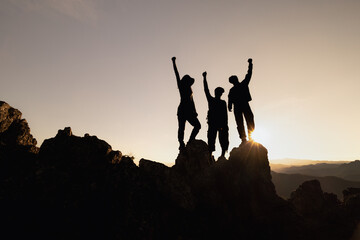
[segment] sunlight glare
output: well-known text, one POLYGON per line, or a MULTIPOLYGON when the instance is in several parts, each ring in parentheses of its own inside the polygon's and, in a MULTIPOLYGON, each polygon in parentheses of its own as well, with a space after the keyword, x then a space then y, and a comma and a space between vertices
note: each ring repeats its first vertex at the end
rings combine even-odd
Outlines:
POLYGON ((266 129, 259 127, 261 128, 257 127, 259 128, 255 128, 255 129, 252 133, 252 139, 256 142, 260 143, 264 145, 267 145, 269 142, 270 137, 268 131, 266 131, 266 129))

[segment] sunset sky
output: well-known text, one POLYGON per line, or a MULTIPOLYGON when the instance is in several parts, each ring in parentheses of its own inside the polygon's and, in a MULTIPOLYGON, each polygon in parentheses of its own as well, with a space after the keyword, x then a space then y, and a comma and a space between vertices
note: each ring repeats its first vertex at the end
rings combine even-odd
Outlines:
MULTIPOLYGON (((106 141, 115 149, 139 159, 143 158, 173 164, 178 153, 176 112, 180 99, 170 58, 176 55, 180 76, 188 74, 196 79, 193 88, 195 103, 202 127, 197 138, 207 141, 207 103, 202 84, 202 72, 207 70, 209 87, 212 94, 216 87, 221 86, 226 90, 222 98, 226 100, 231 85, 228 81, 229 76, 238 75, 242 80, 247 70, 247 58, 253 58, 254 68, 250 88, 253 99, 250 103, 255 117, 255 140, 263 144, 268 150, 270 159, 291 158, 321 160, 353 160, 360 158, 360 0, 183 0, 0 0, 0 99, 21 110, 40 146, 44 139, 54 137, 59 129, 70 126, 74 134, 81 136, 88 133, 106 141)), ((230 150, 240 143, 233 114, 229 112, 230 150)), ((186 124, 185 141, 189 136, 192 127, 186 124)))

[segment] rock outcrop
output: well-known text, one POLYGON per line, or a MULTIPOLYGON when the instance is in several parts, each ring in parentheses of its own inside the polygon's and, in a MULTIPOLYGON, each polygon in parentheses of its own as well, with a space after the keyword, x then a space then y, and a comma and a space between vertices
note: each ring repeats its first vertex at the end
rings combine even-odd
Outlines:
POLYGON ((38 149, 36 146, 37 142, 35 138, 30 134, 30 129, 26 120, 21 118, 22 114, 19 110, 13 108, 8 104, 4 102, 0 101, 0 142, 1 146, 8 148, 6 149, 26 150, 30 152, 37 153, 38 149))
POLYGON ((24 179, 30 178, 34 173, 36 164, 35 161, 39 150, 36 146, 37 143, 35 138, 30 134, 30 129, 26 120, 21 118, 22 117, 22 113, 8 104, 0 100, 0 194, 7 194, 12 196, 17 195, 16 191, 20 192, 26 187, 23 183, 24 179))
POLYGON ((99 139, 95 136, 91 136, 87 134, 83 137, 74 136, 70 127, 67 127, 63 130, 59 130, 55 138, 46 139, 40 147, 39 156, 40 161, 45 165, 49 164, 53 167, 59 167, 62 165, 68 167, 73 167, 73 165, 78 165, 85 164, 89 166, 94 165, 110 163, 116 163, 120 161, 122 154, 120 151, 113 151, 110 145, 104 141, 99 139))
POLYGON ((353 230, 356 226, 356 222, 358 219, 356 212, 349 212, 349 207, 346 208, 338 199, 335 194, 323 192, 321 188, 319 180, 310 180, 312 181, 307 181, 300 185, 297 190, 292 193, 289 200, 293 205, 297 213, 304 218, 308 226, 313 232, 312 237, 320 239, 349 239, 353 230), (329 231, 318 231, 318 229, 329 229, 329 231))
POLYGON ((186 175, 191 176, 196 174, 200 171, 208 167, 212 164, 212 158, 207 145, 204 141, 200 140, 194 140, 187 144, 185 149, 181 150, 175 162, 174 168, 179 172, 186 175))
POLYGON ((3 235, 12 234, 12 238, 63 239, 209 239, 217 238, 226 239, 325 239, 346 239, 350 237, 357 219, 352 213, 358 209, 358 190, 350 189, 344 194, 345 204, 332 195, 323 193, 318 182, 305 183, 293 194, 291 200, 287 201, 277 196, 271 177, 266 148, 258 143, 250 142, 233 149, 228 160, 222 159, 214 163, 209 153, 207 144, 200 140, 191 141, 179 154, 173 167, 168 167, 160 163, 145 159, 141 159, 137 167, 131 157, 122 155, 120 151, 113 151, 108 143, 88 134, 82 137, 74 136, 69 127, 59 131, 55 137, 44 141, 39 151, 31 151, 35 146, 29 130, 22 135, 15 131, 15 136, 1 138, 1 134, 21 123, 21 113, 4 104, 1 109, 0 160, 3 168, 0 173, 0 204, 2 216, 7 222, 2 225, 3 235), (13 161, 18 164, 9 165, 13 161))
POLYGON ((343 191, 344 205, 349 212, 353 215, 356 216, 356 220, 360 222, 360 188, 349 188, 343 191))

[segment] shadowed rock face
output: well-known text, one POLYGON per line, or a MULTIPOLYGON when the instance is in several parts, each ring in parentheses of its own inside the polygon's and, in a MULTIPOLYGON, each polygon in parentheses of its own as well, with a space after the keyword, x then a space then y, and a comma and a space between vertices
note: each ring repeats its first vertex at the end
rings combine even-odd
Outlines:
POLYGON ((21 119, 21 115, 22 115, 20 111, 11 107, 10 105, 2 101, 0 101, 0 133, 2 133, 6 131, 11 125, 14 121, 18 121, 21 119))
POLYGON ((117 151, 117 153, 113 152, 111 146, 104 141, 99 139, 95 136, 91 136, 87 134, 83 137, 73 136, 70 126, 63 130, 59 130, 55 138, 48 139, 44 141, 40 148, 39 157, 43 164, 49 164, 54 167, 58 165, 70 166, 76 164, 78 165, 83 163, 88 165, 93 164, 105 164, 109 162, 117 162, 122 156, 121 152, 117 151))
MULTIPOLYGON (((14 189, 11 194, 16 195, 15 190, 21 191, 24 186, 21 182, 24 179, 29 178, 34 172, 36 155, 39 150, 36 146, 36 141, 30 133, 30 129, 26 120, 21 118, 22 114, 19 110, 13 108, 7 103, 0 101, 0 181, 8 183, 7 186, 14 189)), ((0 192, 4 190, 5 185, 2 189, 0 184, 0 192)))
POLYGON ((356 218, 359 222, 360 220, 360 188, 349 188, 343 191, 344 204, 346 207, 346 208, 352 215, 357 216, 356 218))
POLYGON ((30 129, 26 120, 21 118, 22 114, 19 110, 13 108, 5 102, 0 101, 0 142, 2 146, 6 146, 8 148, 17 148, 17 150, 21 149, 31 151, 29 152, 37 153, 38 149, 36 147, 37 142, 35 138, 30 134, 30 129))
MULTIPOLYGON (((357 190, 348 190, 345 197, 347 205, 344 205, 331 195, 322 192, 319 184, 315 182, 305 183, 292 196, 289 202, 277 196, 271 178, 266 148, 256 142, 250 142, 232 150, 229 158, 212 163, 207 144, 200 140, 191 141, 179 154, 173 167, 168 167, 160 163, 144 159, 140 159, 139 166, 135 165, 132 158, 122 155, 120 151, 113 151, 108 143, 88 134, 83 137, 74 136, 70 128, 64 128, 53 138, 45 140, 41 146, 39 153, 26 151, 21 156, 18 151, 12 151, 14 144, 3 140, 0 150, 0 162, 16 162, 16 165, 3 164, 0 179, 0 210, 6 222, 2 227, 16 238, 65 239, 77 238, 82 239, 204 239, 315 239, 348 239, 354 227, 356 219, 348 209, 357 209, 358 194, 357 190)), ((8 114, 0 117, 3 134, 13 125, 20 123, 21 113, 3 104, 1 114, 8 114)), ((16 146, 32 146, 29 135, 22 141, 18 141, 16 146)))
POLYGON ((175 162, 175 167, 177 171, 183 173, 181 174, 193 175, 197 173, 207 167, 211 165, 212 161, 210 152, 209 152, 207 144, 201 140, 194 140, 187 144, 186 149, 181 150, 175 162))
POLYGON ((319 213, 322 209, 325 201, 325 197, 320 185, 320 182, 317 180, 313 180, 311 181, 307 181, 298 187, 298 189, 291 194, 290 200, 294 205, 297 211, 302 215, 306 216, 319 214, 319 213))
MULTIPOLYGON (((352 207, 347 207, 340 202, 335 194, 323 192, 321 188, 319 180, 310 180, 312 181, 307 181, 300 185, 297 190, 292 193, 289 200, 293 205, 297 213, 305 219, 310 229, 313 229, 313 237, 318 239, 322 238, 327 239, 331 238, 334 239, 349 239, 356 225, 356 223, 359 219, 359 215, 350 208, 352 207), (328 231, 318 231, 318 229, 332 229, 328 231)), ((359 206, 360 201, 358 203, 359 206)))

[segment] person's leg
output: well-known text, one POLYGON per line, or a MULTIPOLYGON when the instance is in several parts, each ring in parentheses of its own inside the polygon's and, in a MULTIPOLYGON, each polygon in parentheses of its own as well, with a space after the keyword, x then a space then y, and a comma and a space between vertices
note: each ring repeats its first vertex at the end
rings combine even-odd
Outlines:
POLYGON ((217 133, 217 129, 210 125, 209 124, 208 133, 208 143, 209 151, 211 152, 215 151, 215 142, 217 133))
POLYGON ((194 140, 197 134, 198 134, 201 127, 201 125, 197 117, 194 117, 187 119, 189 123, 193 126, 193 129, 191 134, 189 140, 190 141, 194 140))
POLYGON ((222 152, 221 156, 223 156, 224 157, 227 150, 228 150, 229 142, 229 138, 228 127, 224 127, 219 130, 219 139, 222 150, 222 152))
POLYGON ((251 135, 254 130, 255 126, 254 120, 254 116, 251 109, 249 104, 248 103, 245 109, 244 107, 244 116, 246 121, 248 132, 249 140, 251 140, 251 135))
POLYGON ((181 149, 185 147, 184 138, 185 125, 186 119, 184 117, 180 116, 178 116, 178 140, 180 145, 179 149, 181 149))
POLYGON ((234 113, 237 126, 237 129, 240 137, 243 142, 246 141, 246 137, 244 125, 243 116, 242 110, 236 109, 238 110, 234 110, 234 113))

